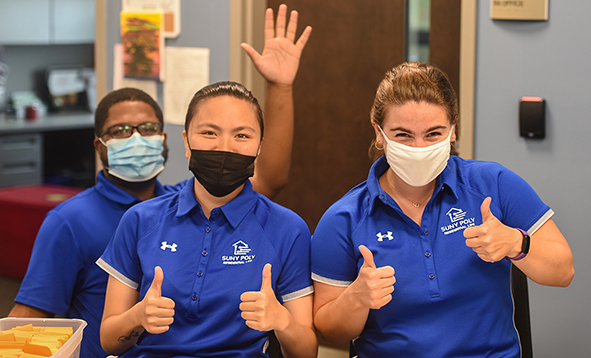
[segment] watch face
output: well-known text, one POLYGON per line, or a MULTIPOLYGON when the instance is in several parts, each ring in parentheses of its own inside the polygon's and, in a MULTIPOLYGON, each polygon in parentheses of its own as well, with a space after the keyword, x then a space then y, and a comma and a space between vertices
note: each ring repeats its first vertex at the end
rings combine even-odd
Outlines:
POLYGON ((523 238, 522 239, 522 246, 521 253, 524 254, 528 254, 530 245, 530 238, 529 234, 525 231, 521 229, 518 228, 517 230, 519 230, 522 234, 523 238))

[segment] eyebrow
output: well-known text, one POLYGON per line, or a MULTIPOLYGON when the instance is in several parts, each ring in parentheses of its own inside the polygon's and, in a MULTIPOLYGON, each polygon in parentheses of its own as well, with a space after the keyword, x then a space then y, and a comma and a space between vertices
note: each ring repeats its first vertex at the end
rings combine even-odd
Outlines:
MULTIPOLYGON (((444 129, 447 127, 443 125, 437 125, 429 128, 425 131, 426 133, 431 132, 437 130, 444 129)), ((399 131, 404 132, 410 134, 413 132, 408 129, 403 127, 395 127, 389 130, 392 132, 393 131, 399 131)))
MULTIPOLYGON (((216 130, 221 130, 222 128, 221 127, 217 125, 212 123, 207 122, 205 123, 198 124, 196 128, 202 128, 204 127, 208 128, 212 128, 216 130)), ((257 132, 255 131, 257 130, 250 126, 240 126, 238 127, 234 128, 231 130, 235 132, 246 131, 244 130, 250 131, 257 132)))

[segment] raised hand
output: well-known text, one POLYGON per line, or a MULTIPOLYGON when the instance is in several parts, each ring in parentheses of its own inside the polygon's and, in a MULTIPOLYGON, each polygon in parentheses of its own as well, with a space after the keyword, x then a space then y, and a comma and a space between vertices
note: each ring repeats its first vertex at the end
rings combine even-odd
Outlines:
POLYGON ((269 8, 266 12, 265 25, 265 45, 261 55, 250 44, 242 43, 241 46, 251 59, 258 72, 269 82, 281 85, 292 85, 298 70, 301 54, 310 36, 312 29, 310 26, 306 27, 299 39, 295 41, 297 26, 298 12, 294 10, 291 12, 289 22, 286 29, 287 11, 287 6, 283 4, 279 7, 276 24, 274 23, 273 14, 273 10, 269 8))
POLYGON ((263 269, 262 278, 262 282, 260 291, 251 291, 243 293, 240 298, 242 302, 239 307, 242 312, 241 316, 245 321, 246 325, 252 329, 263 331, 278 330, 284 328, 288 321, 283 317, 289 313, 276 299, 272 286, 271 264, 266 264, 263 269))
POLYGON ((163 333, 169 330, 169 326, 174 322, 174 312, 175 303, 171 298, 162 297, 161 292, 162 283, 164 278, 162 267, 156 266, 154 270, 154 279, 144 298, 140 303, 142 307, 140 321, 145 330, 153 334, 158 334, 163 333))
POLYGON ((464 230, 464 236, 466 239, 466 245, 472 249, 483 261, 490 262, 496 262, 501 260, 506 257, 514 257, 520 254, 520 243, 522 239, 522 234, 517 230, 509 227, 500 222, 492 213, 490 209, 492 198, 486 197, 481 205, 482 225, 471 227, 464 230))
POLYGON ((364 259, 364 262, 357 278, 351 286, 355 295, 361 302, 365 306, 371 309, 379 309, 391 301, 394 288, 394 284, 396 280, 394 276, 395 270, 390 266, 385 266, 377 268, 373 258, 372 252, 364 245, 360 245, 359 249, 364 259))

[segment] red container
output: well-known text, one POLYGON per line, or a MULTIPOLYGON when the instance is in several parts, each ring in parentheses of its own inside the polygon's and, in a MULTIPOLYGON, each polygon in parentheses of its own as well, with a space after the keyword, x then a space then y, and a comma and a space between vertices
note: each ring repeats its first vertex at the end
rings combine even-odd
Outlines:
POLYGON ((83 189, 51 185, 9 187, 0 189, 0 276, 8 277, 22 280, 26 272, 35 238, 47 212, 60 203, 79 193, 83 189))

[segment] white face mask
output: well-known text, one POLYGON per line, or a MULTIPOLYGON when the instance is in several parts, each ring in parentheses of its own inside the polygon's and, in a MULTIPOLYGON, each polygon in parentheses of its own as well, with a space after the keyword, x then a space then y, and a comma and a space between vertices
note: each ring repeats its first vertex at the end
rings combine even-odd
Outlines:
POLYGON ((391 168, 403 181, 412 186, 417 187, 423 186, 429 183, 437 177, 445 168, 450 155, 451 148, 450 143, 451 135, 454 129, 453 125, 447 138, 441 142, 425 147, 411 147, 389 139, 384 133, 382 129, 378 126, 386 142, 386 159, 391 168))

